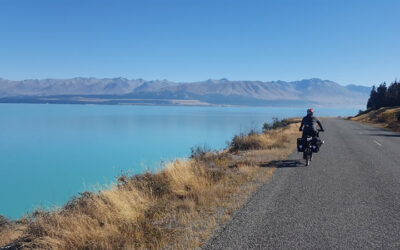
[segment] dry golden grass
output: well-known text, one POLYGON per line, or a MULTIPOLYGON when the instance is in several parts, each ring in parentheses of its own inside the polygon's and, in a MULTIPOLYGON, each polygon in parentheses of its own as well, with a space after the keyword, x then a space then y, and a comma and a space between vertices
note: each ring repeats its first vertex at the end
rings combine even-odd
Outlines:
MULTIPOLYGON (((293 127, 298 127, 298 123, 293 123, 285 127, 274 129, 275 130, 270 130, 266 133, 256 134, 258 133, 252 133, 247 135, 243 134, 235 136, 232 141, 230 149, 231 152, 235 152, 245 150, 245 151, 252 150, 268 149, 285 148, 289 139, 289 134, 293 127)), ((297 128, 295 131, 297 132, 297 128)))
POLYGON ((14 225, 6 228, 1 229, 0 232, 0 246, 3 246, 9 244, 14 241, 21 237, 25 228, 26 227, 23 227, 14 225))
POLYGON ((241 156, 239 160, 246 164, 251 165, 262 165, 274 160, 280 160, 286 158, 296 147, 295 138, 300 137, 301 135, 298 130, 298 123, 294 123, 285 128, 281 128, 271 131, 267 133, 254 136, 248 136, 253 140, 257 141, 258 149, 241 151, 236 152, 241 156))
POLYGON ((396 107, 386 108, 384 107, 376 110, 372 110, 366 113, 361 114, 354 117, 350 118, 350 120, 371 124, 379 127, 383 127, 391 129, 395 131, 400 131, 400 123, 399 119, 400 113, 400 107, 396 107))
POLYGON ((271 131, 265 134, 252 135, 242 140, 256 141, 260 145, 258 150, 230 153, 228 149, 222 152, 208 152, 197 158, 186 160, 177 160, 166 165, 164 169, 157 173, 148 173, 132 176, 121 176, 114 186, 96 193, 86 192, 75 198, 56 211, 36 211, 17 230, 15 224, 5 231, 0 231, 0 245, 16 242, 24 248, 55 249, 158 249, 162 248, 193 249, 202 245, 216 228, 230 219, 233 213, 246 201, 246 197, 269 178, 273 174, 274 168, 260 167, 270 161, 282 159, 292 152, 296 145, 296 139, 299 135, 297 123, 290 126, 271 131))

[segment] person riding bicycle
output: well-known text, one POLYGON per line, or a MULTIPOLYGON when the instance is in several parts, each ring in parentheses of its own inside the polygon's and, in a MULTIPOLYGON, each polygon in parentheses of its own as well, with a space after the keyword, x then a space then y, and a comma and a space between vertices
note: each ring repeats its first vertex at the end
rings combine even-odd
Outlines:
POLYGON ((304 140, 308 135, 314 137, 315 137, 318 135, 317 131, 315 127, 315 123, 317 123, 320 129, 320 131, 324 131, 324 130, 321 123, 317 118, 313 116, 314 112, 315 111, 311 108, 310 107, 307 111, 307 116, 303 117, 299 131, 303 131, 302 139, 304 140), (304 126, 304 130, 303 128, 304 126))

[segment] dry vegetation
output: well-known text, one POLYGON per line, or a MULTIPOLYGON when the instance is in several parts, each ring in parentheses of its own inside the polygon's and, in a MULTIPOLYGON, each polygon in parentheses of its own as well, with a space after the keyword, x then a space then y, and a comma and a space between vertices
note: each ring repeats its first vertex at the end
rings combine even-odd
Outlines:
POLYGON ((296 146, 295 140, 299 135, 297 123, 259 134, 241 135, 232 141, 232 146, 222 152, 211 152, 200 148, 193 151, 191 160, 177 160, 166 165, 164 169, 157 173, 147 173, 132 176, 122 175, 114 186, 96 193, 86 192, 68 202, 65 206, 55 211, 37 211, 22 221, 11 223, 5 220, 4 224, 0 226, 0 246, 12 243, 21 248, 60 249, 144 249, 165 248, 192 249, 202 245, 209 237, 214 230, 231 218, 232 213, 244 203, 247 196, 272 175, 274 168, 261 166, 273 160, 284 159, 296 146))
POLYGON ((0 215, 0 246, 2 246, 10 242, 10 240, 16 239, 22 235, 22 230, 19 230, 21 229, 17 227, 17 223, 13 225, 9 220, 4 217, 0 215))
POLYGON ((389 128, 389 129, 400 132, 400 107, 385 107, 375 110, 370 110, 362 112, 358 115, 354 117, 350 118, 350 120, 362 122, 374 125, 381 127, 389 128))

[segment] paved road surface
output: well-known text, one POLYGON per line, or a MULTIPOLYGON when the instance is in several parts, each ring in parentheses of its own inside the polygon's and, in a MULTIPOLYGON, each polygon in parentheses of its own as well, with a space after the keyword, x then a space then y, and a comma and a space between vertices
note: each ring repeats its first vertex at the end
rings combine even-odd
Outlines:
POLYGON ((249 200, 243 208, 234 215, 233 220, 223 228, 205 245, 206 249, 394 249, 400 249, 400 134, 370 127, 366 125, 339 119, 327 119, 322 121, 326 132, 321 135, 325 143, 319 153, 315 156, 309 167, 305 167, 301 155, 296 153, 292 154, 287 161, 278 162, 279 167, 270 181, 261 187, 249 200))

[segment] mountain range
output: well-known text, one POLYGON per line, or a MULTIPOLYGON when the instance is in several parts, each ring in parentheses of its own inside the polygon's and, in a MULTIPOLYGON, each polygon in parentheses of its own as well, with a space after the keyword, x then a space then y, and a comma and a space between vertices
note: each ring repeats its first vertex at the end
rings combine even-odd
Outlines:
POLYGON ((78 77, 70 79, 54 79, 32 80, 13 81, 0 78, 0 102, 7 103, 85 103, 108 104, 138 104, 187 105, 234 105, 257 106, 284 106, 297 105, 340 106, 365 106, 371 89, 370 87, 355 85, 344 86, 332 81, 315 78, 289 82, 283 81, 273 81, 269 82, 257 81, 231 81, 227 79, 210 80, 189 83, 164 80, 147 81, 142 79, 110 78, 103 79, 78 77))

